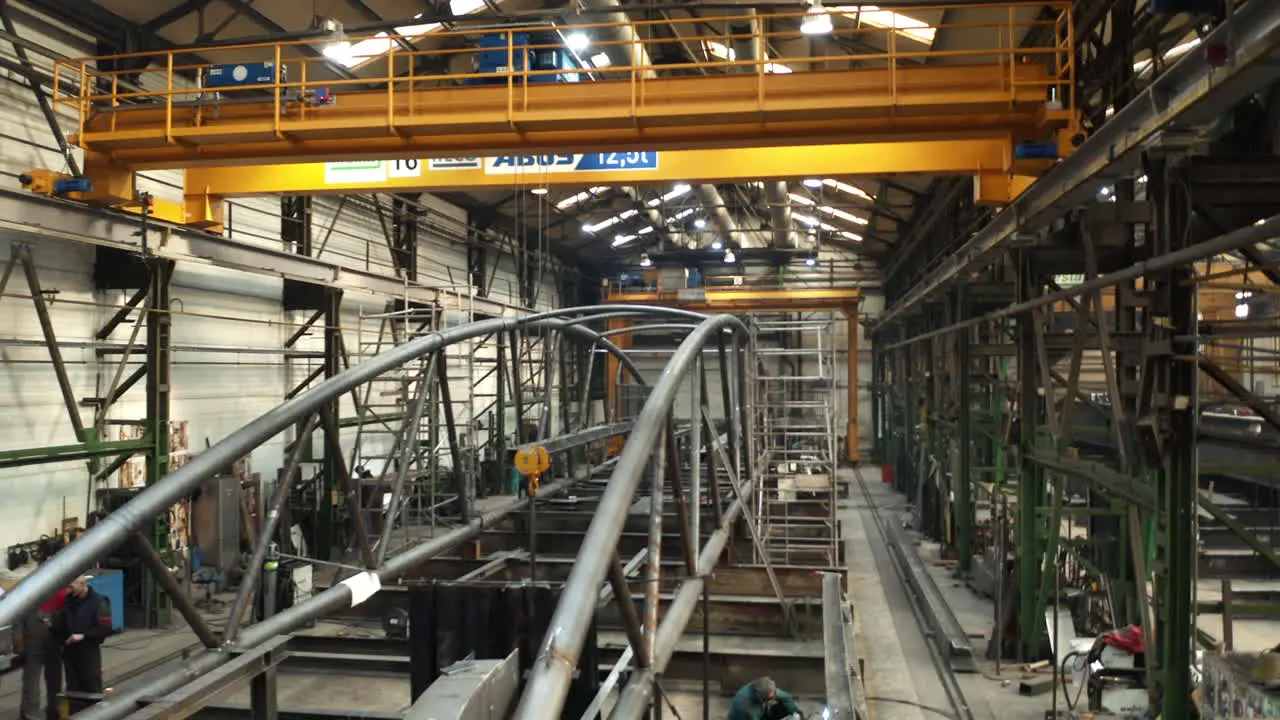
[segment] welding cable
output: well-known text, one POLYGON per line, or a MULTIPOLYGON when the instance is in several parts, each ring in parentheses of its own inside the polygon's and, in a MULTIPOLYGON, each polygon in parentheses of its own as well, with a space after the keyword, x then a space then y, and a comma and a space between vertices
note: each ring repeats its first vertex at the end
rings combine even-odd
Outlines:
POLYGON ((1075 697, 1071 698, 1068 694, 1067 687, 1065 681, 1067 663, 1074 657, 1083 655, 1080 651, 1072 651, 1063 657, 1059 669, 1059 684, 1068 711, 1073 711, 1078 703, 1082 693, 1087 685, 1089 673, 1089 664, 1086 659, 1082 681, 1076 691, 1075 697))
POLYGON ((955 715, 951 712, 947 710, 913 701, 903 699, 879 697, 867 697, 864 699, 869 702, 891 703, 913 707, 936 714, 943 717, 955 720, 955 715))

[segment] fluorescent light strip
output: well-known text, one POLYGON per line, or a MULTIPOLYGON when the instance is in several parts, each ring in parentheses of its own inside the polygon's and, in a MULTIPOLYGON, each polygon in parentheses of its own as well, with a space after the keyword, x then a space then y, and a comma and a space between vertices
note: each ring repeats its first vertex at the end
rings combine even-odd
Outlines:
POLYGON ((667 223, 672 223, 677 222, 692 214, 696 211, 696 208, 689 208, 678 213, 674 216, 666 220, 667 223))
POLYGON ((856 187, 833 179, 823 179, 823 185, 838 190, 847 194, 853 195, 870 201, 874 201, 875 197, 856 187))
POLYGON ((613 216, 593 225, 588 225, 584 226, 584 230, 590 233, 594 233, 613 226, 621 221, 618 216, 613 216))
POLYGON ((612 247, 618 247, 626 244, 637 238, 636 235, 619 235, 614 238, 611 244, 612 247))
POLYGON ((827 206, 821 206, 817 208, 821 213, 853 223, 861 225, 866 225, 870 222, 863 218, 854 215, 845 211, 827 206))
POLYGON ((816 202, 808 197, 795 193, 788 193, 788 197, 794 202, 809 207, 815 206, 816 202))
POLYGON ((597 194, 611 189, 607 186, 597 186, 555 203, 558 210, 565 210, 592 197, 597 194))
MULTIPOLYGON (((1177 58, 1200 45, 1201 41, 1199 38, 1194 38, 1189 41, 1176 46, 1165 52, 1162 58, 1166 60, 1177 58)), ((1152 60, 1148 58, 1136 62, 1133 67, 1135 72, 1140 74, 1152 68, 1152 60)))
POLYGON ((687 184, 678 184, 670 191, 662 196, 661 201, 667 202, 680 197, 686 194, 691 190, 691 186, 687 184))

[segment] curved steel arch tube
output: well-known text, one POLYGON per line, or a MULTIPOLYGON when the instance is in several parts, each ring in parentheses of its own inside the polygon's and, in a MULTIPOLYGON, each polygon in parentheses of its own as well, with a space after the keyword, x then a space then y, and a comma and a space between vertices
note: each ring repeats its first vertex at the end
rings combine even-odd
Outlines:
POLYGON ((629 333, 635 333, 637 334, 649 332, 681 330, 691 330, 696 328, 697 324, 685 323, 658 323, 656 324, 638 325, 634 326, 605 330, 600 333, 601 337, 610 337, 614 335, 629 333))
MULTIPOLYGON (((678 392, 704 347, 721 339, 721 331, 727 328, 746 335, 746 325, 735 316, 714 314, 702 322, 685 338, 669 361, 658 383, 652 388, 602 496, 562 592, 523 695, 514 715, 514 720, 549 720, 561 716, 569 686, 575 672, 598 599, 597 594, 613 560, 613 554, 600 549, 616 546, 642 475, 657 450, 678 392)), ((698 571, 704 573, 719 556, 718 550, 708 560, 708 566, 698 571)), ((713 544, 704 550, 704 555, 715 549, 713 544)))
MULTIPOLYGON (((610 351, 640 384, 645 384, 637 368, 625 352, 590 328, 565 321, 564 316, 585 314, 592 315, 623 311, 685 316, 688 311, 621 305, 606 305, 550 311, 517 318, 502 318, 475 322, 431 333, 394 348, 337 375, 260 416, 200 454, 189 463, 146 490, 98 523, 94 528, 60 552, 0 599, 0 627, 16 624, 22 615, 31 611, 112 550, 129 539, 132 533, 193 491, 208 478, 280 432, 321 409, 327 403, 383 373, 458 341, 525 326, 544 326, 577 335, 610 351)), ((387 563, 387 567, 397 566, 398 556, 387 563)), ((246 631, 245 637, 257 636, 246 631)))

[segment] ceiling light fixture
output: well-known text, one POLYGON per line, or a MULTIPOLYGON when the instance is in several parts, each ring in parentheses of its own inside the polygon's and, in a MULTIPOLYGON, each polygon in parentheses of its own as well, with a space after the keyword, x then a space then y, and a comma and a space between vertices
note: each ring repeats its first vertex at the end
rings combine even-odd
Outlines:
POLYGON ((590 57, 590 61, 593 66, 597 68, 608 68, 611 64, 611 59, 607 53, 602 52, 590 57))
POLYGON ((833 33, 834 26, 829 13, 819 2, 811 6, 806 12, 800 27, 802 33, 808 35, 821 35, 833 33))
POLYGON ((641 267, 648 267, 652 265, 651 260, 647 253, 642 253, 640 259, 639 263, 641 267))
POLYGON ((533 188, 530 192, 535 195, 539 195, 540 196, 545 195, 549 192, 547 188, 533 188))
POLYGON ((700 230, 706 228, 706 220, 702 218, 699 218, 694 221, 694 227, 700 230))
POLYGON ((731 264, 736 262, 736 257, 732 249, 728 249, 725 253, 724 258, 724 263, 731 264))
POLYGON ((565 39, 566 47, 574 53, 580 53, 587 49, 591 43, 589 36, 585 32, 579 31, 575 31, 568 34, 565 39))
POLYGON ((823 180, 814 178, 804 179, 803 184, 807 187, 816 189, 822 187, 823 183, 823 180))
POLYGON ((718 238, 712 242, 711 247, 714 250, 720 250, 723 246, 722 242, 718 238))
POLYGON ((810 255, 806 257, 805 262, 806 265, 812 267, 817 265, 817 259, 816 255, 810 255))
POLYGON ((352 62, 352 43, 346 38, 341 21, 330 18, 321 18, 316 21, 320 28, 328 32, 330 38, 323 48, 322 53, 327 59, 345 66, 352 62))

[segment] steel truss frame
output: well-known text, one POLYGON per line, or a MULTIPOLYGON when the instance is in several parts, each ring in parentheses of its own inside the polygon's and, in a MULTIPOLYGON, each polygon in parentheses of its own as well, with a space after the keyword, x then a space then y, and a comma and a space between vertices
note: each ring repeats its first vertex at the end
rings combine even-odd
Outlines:
MULTIPOLYGON (((662 316, 701 321, 685 345, 725 342, 722 331, 742 327, 736 319, 673 309, 609 305, 563 310, 524 317, 478 321, 416 337, 293 396, 279 407, 240 429, 147 489, 58 554, 0 601, 0 622, 8 625, 122 542, 137 542, 138 532, 151 526, 155 517, 235 459, 279 433, 299 426, 306 435, 332 421, 331 402, 382 374, 423 358, 438 356, 451 344, 513 331, 547 332, 566 353, 571 339, 585 342, 592 355, 598 349, 612 355, 636 383, 644 383, 630 359, 607 339, 584 324, 598 318, 662 316)), ((488 512, 467 517, 463 524, 390 556, 356 529, 353 533, 364 570, 297 606, 241 631, 243 612, 254 589, 254 580, 244 583, 221 638, 214 634, 187 603, 177 583, 157 572, 163 590, 170 592, 206 647, 218 647, 186 662, 182 672, 167 671, 121 689, 82 715, 86 717, 117 718, 130 714, 144 698, 170 693, 191 680, 231 661, 233 653, 245 652, 322 614, 360 602, 407 571, 470 538, 510 514, 529 505, 529 499, 514 499, 488 512)), ((724 547, 731 523, 739 516, 751 476, 749 451, 730 459, 704 401, 704 425, 691 444, 699 448, 705 443, 716 452, 708 454, 719 529, 710 534, 700 559, 693 556, 693 537, 686 534, 686 562, 692 577, 698 564, 710 570, 724 547), (723 472, 737 491, 731 506, 723 510, 718 475, 723 472)), ((688 499, 679 483, 674 427, 669 423, 637 423, 609 488, 622 487, 619 477, 630 476, 637 482, 646 454, 659 440, 670 461, 655 463, 659 489, 664 472, 670 479, 674 500, 683 513, 688 510, 688 499)), ((256 545, 260 556, 279 528, 279 509, 300 458, 301 443, 294 443, 256 545)), ((610 429, 586 428, 545 440, 562 452, 600 441, 611 433, 629 430, 624 426, 610 429)), ((699 590, 682 587, 663 627, 664 638, 678 619, 682 630, 699 590)), ((670 413, 675 381, 665 377, 651 395, 644 419, 670 413)), ((741 378, 732 388, 730 428, 739 428, 749 419, 749 404, 741 378)), ((420 423, 428 375, 423 373, 401 431, 420 423)), ((647 641, 660 658, 671 649, 655 640, 657 600, 649 598, 647 641)), ((407 442, 395 469, 394 486, 398 492, 415 466, 407 442)), ((573 477, 543 485, 542 495, 553 494, 571 485, 573 477)), ((741 366, 745 342, 733 345, 735 361, 741 366)), ((652 493, 658 518, 663 504, 663 492, 652 493)), ((404 505, 394 505, 387 522, 389 528, 404 505)), ((350 519, 363 527, 359 513, 351 512, 350 519)), ((630 604, 630 593, 622 593, 617 600, 630 604)), ((621 491, 612 489, 612 502, 616 504, 621 491)), ((652 550, 653 570, 656 574, 656 550, 652 550)), ((686 349, 684 372, 692 352, 686 349)), ((684 522, 684 532, 698 526, 684 522)))
MULTIPOLYGON (((1280 506, 1278 491, 1245 467, 1209 466, 1198 458, 1202 447, 1250 448, 1274 458, 1280 421, 1271 405, 1221 366, 1243 352, 1234 338, 1280 337, 1273 323, 1232 320, 1197 321, 1198 312, 1234 311, 1236 287, 1274 288, 1261 242, 1280 233, 1280 204, 1274 200, 1276 157, 1196 156, 1168 152, 1143 158, 1144 182, 1119 181, 1112 201, 1103 198, 1072 212, 1060 228, 958 288, 922 318, 910 320, 876 350, 877 454, 893 469, 896 486, 920 507, 924 528, 955 554, 960 574, 970 574, 985 553, 1002 579, 1004 537, 1015 538, 1016 557, 1007 592, 997 594, 997 643, 1028 660, 1046 652, 1045 609, 1058 602, 1060 584, 1096 580, 1098 629, 1137 623, 1146 628, 1149 675, 1165 718, 1186 718, 1194 641, 1213 646, 1217 641, 1195 625, 1196 613, 1222 614, 1229 639, 1233 579, 1275 574, 1280 558, 1274 542, 1254 531, 1273 510, 1251 506, 1280 506), (1263 431, 1229 436, 1202 424, 1205 401, 1216 399, 1252 408, 1263 431), (1196 546, 1202 529, 1211 525, 1254 555, 1233 561, 1196 546), (1195 603, 1196 579, 1222 578, 1223 603, 1195 603), (1243 284, 1214 285, 1233 275, 1243 284), (1068 288, 1061 273, 1078 273, 1068 288)), ((1241 599, 1252 613, 1280 614, 1280 607, 1241 599)))
MULTIPOLYGON (((759 475, 750 425, 753 421, 752 399, 747 387, 750 337, 746 324, 731 315, 714 315, 691 330, 672 356, 660 380, 649 393, 588 528, 514 717, 524 720, 559 717, 599 600, 599 587, 607 579, 611 582, 615 599, 628 598, 622 611, 635 667, 619 695, 611 715, 615 720, 637 719, 661 702, 661 677, 699 601, 704 602, 703 617, 707 617, 705 587, 739 518, 743 518, 758 553, 763 556, 750 502, 759 475), (635 613, 625 586, 625 574, 616 553, 599 552, 599 548, 616 546, 635 496, 643 487, 648 493, 650 512, 644 618, 635 613), (685 575, 659 623, 660 554, 665 498, 669 493, 675 506, 685 575), (715 347, 722 353, 721 389, 727 399, 725 410, 731 448, 722 439, 709 405, 702 352, 715 347), (700 411, 685 454, 676 441, 672 414, 677 394, 688 381, 700 411), (701 480, 705 461, 714 521, 704 536, 700 521, 701 480), (687 462, 693 487, 686 491, 681 468, 687 462), (732 372, 724 372, 725 359, 732 363, 732 372)), ((791 615, 771 563, 763 564, 785 617, 791 615)))

